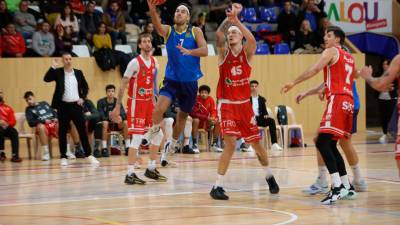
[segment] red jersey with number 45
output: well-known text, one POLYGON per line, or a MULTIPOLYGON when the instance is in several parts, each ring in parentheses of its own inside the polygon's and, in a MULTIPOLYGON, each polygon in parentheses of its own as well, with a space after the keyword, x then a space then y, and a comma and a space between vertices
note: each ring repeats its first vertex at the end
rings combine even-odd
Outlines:
POLYGON ((249 80, 251 73, 251 67, 248 62, 243 47, 239 54, 235 57, 230 48, 223 62, 219 66, 219 79, 217 89, 217 99, 224 99, 232 101, 239 101, 248 100, 251 96, 249 80))
POLYGON ((153 56, 151 56, 151 63, 149 67, 147 67, 143 60, 140 56, 136 57, 139 65, 139 70, 136 75, 137 76, 132 76, 129 83, 128 96, 133 99, 146 100, 152 100, 153 95, 154 79, 154 75, 156 70, 156 66, 155 61, 153 56))
POLYGON ((330 65, 324 67, 324 79, 326 88, 325 89, 325 93, 327 100, 332 95, 346 95, 353 96, 352 89, 353 80, 354 78, 353 73, 355 69, 355 63, 353 58, 350 53, 347 52, 338 47, 334 47, 337 49, 339 56, 336 62, 334 62, 330 65))

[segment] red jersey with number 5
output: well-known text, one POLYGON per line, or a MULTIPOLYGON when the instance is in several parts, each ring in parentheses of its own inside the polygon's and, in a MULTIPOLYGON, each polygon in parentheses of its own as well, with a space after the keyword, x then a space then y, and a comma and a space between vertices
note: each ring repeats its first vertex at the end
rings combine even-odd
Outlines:
POLYGON ((332 63, 331 65, 327 65, 324 69, 325 94, 327 99, 332 95, 346 95, 353 96, 352 91, 352 86, 354 77, 353 73, 355 69, 355 63, 353 58, 350 53, 347 52, 338 47, 334 47, 338 52, 339 57, 338 57, 337 61, 332 63))
POLYGON ((230 48, 223 62, 219 66, 219 79, 217 89, 217 99, 224 99, 232 101, 239 101, 248 100, 251 96, 249 80, 251 73, 251 67, 248 62, 244 49, 242 49, 236 57, 232 52, 230 48))
POLYGON ((128 96, 133 99, 150 100, 152 100, 153 95, 154 79, 154 75, 156 70, 156 66, 155 61, 153 56, 151 56, 151 63, 149 67, 147 67, 143 60, 140 56, 137 56, 136 59, 138 61, 139 67, 137 74, 130 79, 128 91, 128 96))

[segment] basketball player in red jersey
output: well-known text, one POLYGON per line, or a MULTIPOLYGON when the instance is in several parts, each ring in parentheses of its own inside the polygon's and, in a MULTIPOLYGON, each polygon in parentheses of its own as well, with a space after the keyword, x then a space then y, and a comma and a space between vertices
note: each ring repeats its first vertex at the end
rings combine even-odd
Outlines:
MULTIPOLYGON (((372 67, 366 67, 362 68, 360 74, 367 82, 371 87, 378 91, 384 91, 391 87, 392 82, 396 79, 400 82, 400 54, 393 59, 389 66, 388 70, 386 70, 384 74, 378 78, 372 77, 372 67)), ((398 172, 400 177, 400 127, 398 127, 397 131, 397 135, 395 147, 395 158, 397 162, 398 172)), ((400 113, 400 99, 398 99, 397 108, 400 113)), ((400 119, 398 125, 400 126, 400 119)), ((400 94, 400 87, 399 91, 400 94)))
POLYGON ((341 48, 345 40, 345 34, 339 27, 329 26, 324 37, 326 48, 318 61, 293 81, 285 84, 281 91, 286 93, 296 85, 316 75, 323 69, 324 73, 325 96, 328 102, 327 106, 320 124, 319 133, 316 142, 316 146, 322 156, 331 176, 332 184, 331 192, 322 200, 322 204, 333 204, 339 199, 347 197, 348 193, 351 188, 343 159, 337 147, 337 140, 350 137, 352 128, 353 102, 352 86, 355 73, 355 64, 352 56, 341 48))
POLYGON ((235 150, 236 139, 243 137, 255 150, 258 159, 266 172, 266 179, 269 186, 270 193, 275 194, 279 192, 279 188, 268 164, 267 152, 260 144, 260 136, 250 100, 250 83, 251 67, 249 63, 255 53, 256 47, 256 40, 249 30, 240 22, 237 16, 243 7, 239 4, 233 4, 231 9, 226 12, 227 18, 218 29, 216 33, 218 54, 219 56, 219 72, 220 76, 217 88, 218 112, 222 134, 224 137, 225 148, 220 158, 218 168, 218 178, 210 193, 212 198, 218 200, 228 200, 229 198, 225 193, 223 186, 224 175, 226 174, 230 161, 235 150), (244 37, 247 41, 243 44, 244 37), (225 33, 227 37, 225 40, 225 33))
MULTIPOLYGON (((138 159, 137 154, 143 136, 152 125, 152 114, 155 102, 154 89, 154 83, 158 68, 158 62, 152 55, 152 38, 151 34, 141 33, 138 39, 138 46, 140 49, 140 55, 135 58, 129 63, 122 79, 121 86, 118 93, 117 103, 115 108, 110 115, 113 120, 117 120, 120 113, 120 106, 125 90, 128 85, 128 103, 127 107, 128 127, 128 132, 132 137, 129 148, 128 155, 128 170, 125 179, 125 184, 145 184, 145 181, 137 177, 134 166, 138 159)), ((156 162, 158 150, 163 137, 162 132, 159 132, 152 140, 149 151, 150 151, 149 162, 148 167, 144 175, 148 178, 160 181, 166 181, 167 178, 160 174, 156 168, 156 162)))

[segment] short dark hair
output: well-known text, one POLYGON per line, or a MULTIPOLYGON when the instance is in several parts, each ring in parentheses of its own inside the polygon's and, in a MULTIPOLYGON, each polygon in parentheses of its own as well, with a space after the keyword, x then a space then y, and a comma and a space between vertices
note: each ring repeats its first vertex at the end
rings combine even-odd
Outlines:
POLYGON ((203 91, 207 91, 209 94, 211 90, 209 86, 207 85, 201 85, 198 90, 199 94, 200 93, 203 91))
POLYGON ((151 42, 153 39, 152 34, 146 32, 142 32, 141 34, 140 32, 137 43, 139 45, 141 43, 142 39, 146 38, 150 38, 151 42))
POLYGON ((34 96, 33 92, 31 91, 26 91, 24 94, 24 99, 26 99, 32 96, 34 96))
POLYGON ((250 82, 250 86, 251 84, 255 84, 259 85, 259 82, 256 80, 251 80, 250 82))
POLYGON ((61 57, 65 57, 63 56, 68 55, 72 56, 72 54, 70 52, 66 51, 62 51, 61 53, 61 57))
POLYGON ((336 36, 334 37, 339 37, 340 39, 340 44, 343 45, 345 41, 346 36, 344 32, 340 27, 336 26, 330 26, 328 27, 326 32, 328 33, 330 32, 334 32, 332 33, 336 36))
POLYGON ((112 84, 108 84, 105 89, 106 91, 110 89, 114 89, 115 91, 116 87, 112 84))

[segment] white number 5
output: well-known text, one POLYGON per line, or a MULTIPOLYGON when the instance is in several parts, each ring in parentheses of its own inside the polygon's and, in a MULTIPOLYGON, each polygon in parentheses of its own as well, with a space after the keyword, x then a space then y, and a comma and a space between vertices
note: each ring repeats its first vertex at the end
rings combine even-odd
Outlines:
POLYGON ((347 72, 346 79, 346 84, 350 84, 351 82, 350 83, 350 78, 353 73, 353 67, 351 65, 347 64, 345 64, 345 71, 347 72))

